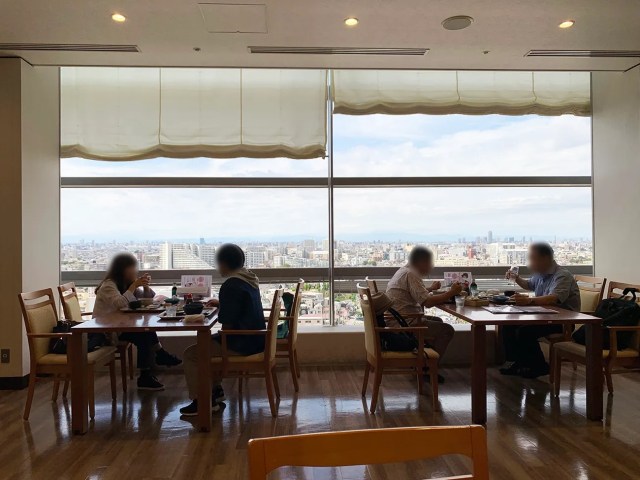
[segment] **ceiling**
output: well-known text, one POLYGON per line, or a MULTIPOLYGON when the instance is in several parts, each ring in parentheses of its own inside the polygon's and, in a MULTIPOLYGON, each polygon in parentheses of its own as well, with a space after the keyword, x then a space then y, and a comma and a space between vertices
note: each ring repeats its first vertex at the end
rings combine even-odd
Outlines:
POLYGON ((225 10, 193 0, 0 0, 0 43, 33 43, 137 45, 140 53, 125 53, 0 50, 0 56, 18 56, 35 65, 194 66, 221 67, 295 67, 518 70, 626 70, 640 63, 640 58, 534 58, 524 56, 531 49, 594 50, 640 50, 640 0, 261 0, 207 2, 239 5, 258 4, 256 8, 225 10), (415 56, 295 54, 250 54, 248 46, 303 47, 366 47, 429 48, 428 54, 415 56), (471 15, 476 21, 465 30, 451 31, 443 29, 441 22, 452 15, 471 15), (349 28, 342 21, 351 15, 361 20, 358 26, 349 28), (128 20, 119 24, 110 19, 113 12, 123 13, 128 20), (566 19, 576 20, 572 28, 561 30, 557 24, 566 19), (221 30, 263 31, 267 33, 211 33, 221 30))

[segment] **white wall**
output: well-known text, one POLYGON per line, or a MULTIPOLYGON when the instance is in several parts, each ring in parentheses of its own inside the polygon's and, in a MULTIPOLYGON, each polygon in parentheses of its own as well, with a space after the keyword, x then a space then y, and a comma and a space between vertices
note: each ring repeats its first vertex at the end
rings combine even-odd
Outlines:
POLYGON ((18 378, 28 374, 29 356, 18 300, 18 292, 55 287, 59 282, 60 245, 59 134, 59 69, 54 67, 33 67, 18 58, 2 58, 0 62, 0 172, 0 216, 2 220, 0 290, 4 299, 0 324, 0 348, 11 348, 11 363, 0 365, 0 378, 18 378))
POLYGON ((593 127, 593 170, 595 269, 596 275, 606 277, 611 280, 640 284, 640 66, 624 73, 595 72, 592 77, 593 127))

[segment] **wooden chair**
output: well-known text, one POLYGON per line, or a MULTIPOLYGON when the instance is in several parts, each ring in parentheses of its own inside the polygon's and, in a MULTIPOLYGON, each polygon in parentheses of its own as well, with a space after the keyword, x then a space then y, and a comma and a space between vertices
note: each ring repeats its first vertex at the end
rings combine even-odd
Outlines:
MULTIPOLYGON (((578 287, 580 291, 581 309, 582 313, 592 314, 603 299, 606 282, 606 278, 579 275, 575 275, 575 279, 578 283, 578 287)), ((555 351, 552 346, 559 342, 570 341, 572 332, 578 326, 568 325, 564 325, 563 332, 549 335, 539 341, 548 345, 549 351, 549 363, 553 366, 555 351)), ((554 384, 555 374, 551 368, 549 378, 550 383, 554 384)), ((573 361, 573 369, 577 370, 577 363, 573 361)))
POLYGON ((468 426, 438 427, 415 427, 328 432, 276 437, 250 440, 248 444, 249 472, 249 480, 265 480, 270 472, 283 466, 304 467, 331 467, 396 463, 407 462, 456 454, 464 455, 472 460, 472 473, 464 476, 447 477, 441 480, 489 480, 489 474, 486 431, 483 426, 468 426))
POLYGON ((234 330, 224 329, 220 330, 222 351, 222 357, 212 357, 212 370, 221 372, 222 378, 239 378, 240 386, 243 378, 265 378, 268 398, 272 416, 277 418, 277 408, 276 399, 280 399, 280 392, 277 377, 275 372, 277 340, 277 324, 282 303, 283 289, 277 289, 274 294, 273 302, 266 330, 234 330), (263 335, 265 339, 265 348, 264 352, 248 356, 228 355, 227 340, 228 335, 263 335))
MULTIPOLYGON (((614 393, 612 378, 613 373, 628 372, 628 368, 640 368, 640 325, 631 327, 607 327, 611 347, 603 352, 604 374, 608 390, 610 394, 614 393), (617 333, 623 331, 634 332, 631 346, 623 350, 617 350, 617 333), (617 367, 621 367, 627 370, 613 370, 617 367)), ((552 367, 555 379, 554 390, 555 396, 559 395, 560 386, 561 364, 564 359, 586 365, 586 347, 571 341, 555 343, 554 348, 555 352, 552 367)), ((636 285, 618 282, 609 282, 607 293, 607 298, 616 298, 622 296, 620 292, 627 288, 637 288, 640 292, 640 285, 636 285)), ((640 304, 640 295, 637 300, 640 304)))
MULTIPOLYGON (((58 291, 62 306, 65 319, 79 322, 83 321, 83 316, 91 316, 93 312, 82 312, 79 302, 76 287, 74 282, 69 282, 58 286, 58 291)), ((133 346, 130 342, 120 341, 116 345, 116 355, 115 360, 120 361, 122 381, 122 388, 125 393, 127 390, 127 361, 129 370, 129 377, 132 381, 134 377, 133 346)), ((67 387, 67 382, 65 382, 65 392, 67 387)))
MULTIPOLYGON (((35 389, 37 375, 48 374, 54 377, 52 401, 57 401, 60 379, 65 381, 63 396, 66 396, 71 370, 66 354, 57 354, 49 353, 49 343, 52 338, 69 337, 71 333, 53 333, 53 329, 57 323, 58 317, 52 289, 46 289, 38 291, 18 294, 27 334, 30 356, 30 373, 27 399, 23 419, 28 420, 35 389)), ((116 400, 115 369, 115 347, 103 347, 88 354, 89 373, 89 409, 91 418, 95 418, 94 379, 94 367, 108 365, 110 371, 112 399, 116 400)))
POLYGON ((288 324, 288 334, 286 338, 281 339, 277 339, 276 358, 287 358, 289 362, 295 392, 299 392, 299 387, 298 378, 300 378, 300 369, 297 354, 297 333, 302 294, 302 290, 304 286, 304 280, 300 279, 297 284, 294 296, 293 304, 291 310, 291 315, 284 316, 279 318, 280 321, 285 320, 288 324))
POLYGON ((376 280, 370 279, 368 276, 364 278, 367 285, 370 290, 371 294, 374 294, 379 292, 378 286, 376 280))
POLYGON ((382 351, 381 334, 386 333, 396 333, 401 332, 412 333, 416 336, 419 345, 424 345, 429 338, 428 333, 428 327, 378 327, 375 313, 371 298, 371 290, 358 284, 357 289, 364 317, 365 331, 365 345, 367 357, 367 362, 361 396, 365 397, 370 373, 374 373, 373 391, 371 400, 370 413, 375 413, 383 374, 412 374, 417 376, 419 394, 423 395, 424 385, 424 367, 428 366, 431 382, 433 407, 434 411, 439 411, 438 394, 438 365, 439 355, 435 350, 425 347, 419 355, 413 352, 382 351))

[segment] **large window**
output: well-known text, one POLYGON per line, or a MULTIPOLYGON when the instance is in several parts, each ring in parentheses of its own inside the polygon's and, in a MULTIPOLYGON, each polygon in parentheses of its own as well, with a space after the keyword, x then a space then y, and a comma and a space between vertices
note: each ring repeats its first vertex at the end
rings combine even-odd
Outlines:
MULTIPOLYGON (((414 244, 427 244, 435 251, 437 268, 469 268, 479 277, 496 275, 497 267, 525 262, 527 244, 536 239, 553 243, 560 262, 577 270, 592 266, 591 145, 591 118, 574 116, 507 115, 333 115, 329 117, 327 157, 311 159, 264 158, 154 158, 146 160, 110 162, 77 158, 62 158, 62 277, 88 287, 96 283, 114 253, 125 250, 137 254, 144 269, 153 270, 165 290, 185 270, 213 271, 216 246, 231 240, 246 249, 248 266, 258 271, 266 291, 281 284, 291 287, 300 276, 306 279, 304 324, 360 324, 362 317, 354 294, 355 284, 366 276, 388 278, 403 263, 414 244)), ((91 301, 91 289, 86 290, 87 303, 91 301)), ((326 109, 332 110, 331 98, 326 109)))

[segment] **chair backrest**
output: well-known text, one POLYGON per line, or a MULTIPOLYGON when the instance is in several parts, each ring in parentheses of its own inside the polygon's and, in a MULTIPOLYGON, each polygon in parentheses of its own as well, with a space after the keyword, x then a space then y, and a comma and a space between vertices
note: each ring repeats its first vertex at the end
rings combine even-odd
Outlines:
POLYGON ((62 306, 65 319, 81 322, 82 320, 82 310, 79 301, 76 287, 74 282, 70 282, 58 286, 58 291, 62 306))
POLYGON ((280 316, 280 312, 282 305, 282 301, 283 289, 281 288, 275 290, 272 306, 267 324, 267 329, 269 332, 267 336, 265 347, 265 358, 271 360, 275 360, 277 344, 277 330, 278 320, 280 316))
MULTIPOLYGON (((52 333, 53 329, 57 325, 58 317, 52 289, 45 289, 37 291, 18 294, 22 311, 25 327, 27 333, 52 333)), ((37 361, 43 356, 49 353, 50 338, 33 338, 29 337, 28 340, 32 360, 37 361)))
POLYGON ((375 311, 371 299, 372 294, 369 287, 364 287, 359 284, 357 286, 357 291, 364 318, 365 342, 365 348, 369 356, 375 357, 379 356, 381 347, 379 343, 376 339, 375 329, 377 326, 375 311))
POLYGON ((374 294, 379 292, 378 286, 376 280, 370 279, 368 276, 364 278, 367 285, 370 290, 371 294, 374 294))
POLYGON ((586 276, 582 275, 575 275, 575 279, 578 285, 580 291, 581 307, 581 313, 593 313, 604 297, 604 293, 606 284, 606 278, 586 276))
MULTIPOLYGON (((622 292, 627 288, 635 288, 640 292, 640 285, 626 283, 622 282, 618 282, 610 281, 607 290, 607 298, 617 298, 622 296, 622 292)), ((640 350, 640 334, 637 332, 635 332, 631 341, 630 348, 637 350, 640 350)), ((637 303, 640 303, 640 293, 637 293, 636 292, 636 297, 637 303)))
POLYGON ((317 433, 250 440, 248 445, 250 480, 264 480, 271 471, 283 466, 306 467, 327 467, 382 464, 414 461, 454 454, 462 454, 472 459, 473 471, 470 475, 451 477, 459 480, 464 479, 489 480, 486 432, 482 426, 454 426, 452 427, 417 427, 361 430, 317 433))
POLYGON ((302 292, 304 285, 305 281, 302 279, 300 279, 297 284, 294 296, 293 305, 291 311, 291 315, 293 319, 291 327, 289 334, 290 341, 295 345, 297 341, 298 325, 299 318, 301 306, 302 292))

